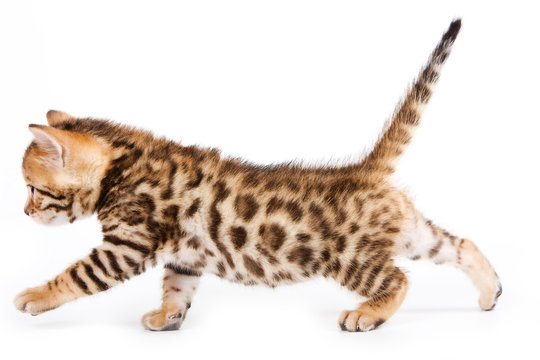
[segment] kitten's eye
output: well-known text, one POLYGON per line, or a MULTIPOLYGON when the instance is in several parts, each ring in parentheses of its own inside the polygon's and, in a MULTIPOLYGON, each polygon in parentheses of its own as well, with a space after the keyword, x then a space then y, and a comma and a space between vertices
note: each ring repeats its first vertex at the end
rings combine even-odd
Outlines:
POLYGON ((34 192, 35 190, 34 186, 30 185, 30 187, 32 198, 34 196, 34 192))

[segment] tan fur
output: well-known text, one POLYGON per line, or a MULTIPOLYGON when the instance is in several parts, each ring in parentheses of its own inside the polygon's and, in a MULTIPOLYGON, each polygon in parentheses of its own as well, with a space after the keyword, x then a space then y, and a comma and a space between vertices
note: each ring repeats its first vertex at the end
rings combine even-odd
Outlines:
POLYGON ((479 306, 484 310, 491 310, 499 294, 500 288, 498 277, 487 259, 481 253, 473 242, 465 238, 459 247, 460 251, 460 263, 459 267, 470 277, 476 287, 480 291, 479 306))
POLYGON ((143 131, 101 120, 79 119, 57 111, 47 113, 48 126, 30 125, 36 139, 25 152, 23 172, 30 194, 24 210, 34 219, 44 223, 73 222, 78 218, 96 213, 102 225, 103 244, 45 285, 21 293, 14 302, 19 310, 35 314, 55 308, 68 301, 105 290, 160 263, 165 263, 162 307, 143 316, 142 325, 151 330, 172 330, 180 327, 203 273, 212 273, 222 278, 248 285, 276 286, 321 276, 334 279, 349 290, 368 299, 355 310, 343 313, 339 320, 341 328, 348 331, 369 331, 382 324, 398 309, 406 294, 408 283, 404 273, 394 265, 394 257, 424 258, 439 263, 450 263, 467 272, 480 291, 480 307, 485 310, 493 308, 501 290, 497 275, 489 263, 471 242, 449 234, 423 217, 404 193, 392 185, 388 177, 418 124, 421 111, 426 104, 460 26, 458 20, 451 25, 392 118, 372 152, 361 162, 342 167, 303 167, 298 165, 258 166, 221 156, 217 150, 181 145, 143 131))

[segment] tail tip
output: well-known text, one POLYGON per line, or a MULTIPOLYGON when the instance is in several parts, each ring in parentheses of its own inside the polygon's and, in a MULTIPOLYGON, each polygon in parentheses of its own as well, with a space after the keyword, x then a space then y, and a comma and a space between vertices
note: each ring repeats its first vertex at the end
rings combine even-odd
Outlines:
POLYGON ((443 37, 443 41, 448 41, 453 42, 456 38, 460 30, 461 26, 461 18, 457 18, 452 21, 452 22, 449 27, 449 28, 443 37))

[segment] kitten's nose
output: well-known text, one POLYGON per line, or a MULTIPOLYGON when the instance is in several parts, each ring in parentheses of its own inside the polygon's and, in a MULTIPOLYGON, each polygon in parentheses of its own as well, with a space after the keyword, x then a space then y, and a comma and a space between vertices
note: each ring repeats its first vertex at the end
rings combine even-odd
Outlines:
POLYGON ((30 216, 29 210, 26 208, 24 209, 24 213, 28 216, 30 216))

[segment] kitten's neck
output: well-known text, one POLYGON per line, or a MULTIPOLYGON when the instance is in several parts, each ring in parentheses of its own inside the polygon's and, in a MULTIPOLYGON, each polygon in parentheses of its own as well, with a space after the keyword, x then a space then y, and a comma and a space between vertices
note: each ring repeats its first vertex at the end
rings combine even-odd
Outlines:
POLYGON ((202 169, 216 168, 219 164, 220 155, 217 150, 201 148, 194 146, 183 146, 177 143, 164 141, 157 139, 150 143, 129 145, 114 149, 109 163, 104 172, 99 184, 95 202, 94 211, 99 213, 102 209, 110 207, 118 198, 119 192, 125 191, 132 192, 140 185, 144 183, 156 183, 170 181, 167 176, 174 177, 174 173, 168 175, 162 174, 158 179, 154 173, 159 172, 156 164, 170 168, 169 171, 177 171, 179 176, 185 177, 187 188, 201 181, 202 169))
POLYGON ((94 212, 98 212, 111 201, 111 190, 123 181, 123 177, 125 176, 125 171, 134 165, 142 155, 143 151, 137 148, 128 150, 120 152, 115 152, 117 153, 110 161, 100 181, 98 194, 94 207, 94 212))

